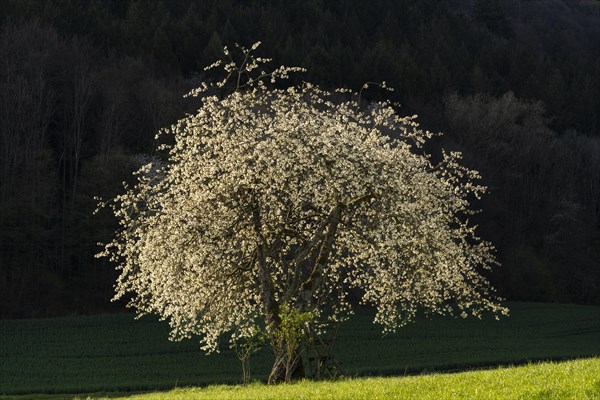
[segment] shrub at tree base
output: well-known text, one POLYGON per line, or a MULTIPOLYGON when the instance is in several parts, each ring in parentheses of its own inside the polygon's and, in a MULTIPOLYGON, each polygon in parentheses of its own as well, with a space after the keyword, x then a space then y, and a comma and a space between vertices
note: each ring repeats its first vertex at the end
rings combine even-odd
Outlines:
POLYGON ((228 61, 213 63, 212 68, 223 66, 228 77, 217 83, 205 83, 190 94, 200 98, 200 109, 161 133, 171 139, 165 163, 147 164, 137 172, 139 181, 111 204, 122 227, 101 254, 117 263, 121 273, 116 285, 116 299, 126 297, 141 314, 156 313, 169 321, 174 339, 200 335, 204 351, 217 351, 220 338, 227 335, 232 346, 264 331, 276 355, 269 382, 288 380, 301 368, 301 326, 346 319, 352 312, 348 291, 359 287, 363 302, 377 308, 375 319, 389 333, 413 319, 418 307, 430 313, 480 316, 486 309, 497 315, 507 313, 480 272, 495 264, 492 245, 478 238, 468 220, 470 198, 478 198, 486 189, 475 182, 479 174, 460 165, 460 153, 444 153, 436 164, 422 149, 432 135, 419 129, 414 117, 400 117, 388 101, 361 108, 361 94, 343 88, 329 93, 308 82, 282 89, 266 86, 263 79, 278 80, 300 69, 280 67, 269 73, 260 69, 271 60, 253 57, 253 49, 238 48, 244 60, 237 64, 225 48, 228 61))

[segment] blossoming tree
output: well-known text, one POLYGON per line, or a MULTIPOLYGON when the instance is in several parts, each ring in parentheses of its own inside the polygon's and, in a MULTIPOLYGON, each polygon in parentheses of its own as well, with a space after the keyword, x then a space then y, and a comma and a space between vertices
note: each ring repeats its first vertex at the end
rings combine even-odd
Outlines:
POLYGON ((375 321, 391 332, 411 320, 419 308, 431 313, 480 316, 486 310, 498 315, 506 312, 480 272, 495 264, 492 245, 479 239, 468 221, 470 198, 478 198, 486 189, 476 183, 479 174, 459 164, 460 153, 444 153, 436 164, 422 149, 432 135, 419 129, 414 117, 399 117, 390 102, 373 103, 370 107, 361 107, 360 94, 345 89, 329 92, 307 82, 282 89, 271 87, 264 81, 280 79, 299 69, 280 67, 269 73, 261 70, 268 60, 252 56, 257 46, 239 49, 244 61, 216 62, 211 68, 224 67, 227 77, 218 83, 205 83, 191 94, 200 99, 200 109, 161 133, 172 137, 164 165, 147 164, 137 172, 139 181, 111 204, 122 227, 100 255, 109 257, 120 269, 115 298, 129 297, 130 305, 142 314, 155 313, 169 321, 174 339, 200 335, 204 351, 217 351, 220 337, 228 337, 232 346, 264 330, 276 354, 269 381, 288 380, 301 365, 301 340, 281 332, 291 318, 305 325, 326 320, 343 320, 353 313, 348 290, 359 287, 363 303, 376 307, 375 321))

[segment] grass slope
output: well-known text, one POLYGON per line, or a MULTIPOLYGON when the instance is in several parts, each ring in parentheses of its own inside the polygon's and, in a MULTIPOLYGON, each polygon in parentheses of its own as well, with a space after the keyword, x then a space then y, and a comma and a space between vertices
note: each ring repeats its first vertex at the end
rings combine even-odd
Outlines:
POLYGON ((556 399, 567 400, 600 399, 600 358, 590 359, 556 363, 541 363, 518 367, 466 372, 453 374, 437 374, 411 377, 350 379, 332 382, 316 382, 304 381, 289 385, 267 386, 263 384, 254 384, 247 386, 213 386, 206 388, 184 388, 161 393, 153 393, 113 398, 113 400, 191 400, 226 399, 233 400, 256 399, 374 399, 411 399, 418 400, 471 399, 509 400, 522 399, 556 399))
MULTIPOLYGON (((152 318, 133 320, 132 315, 122 315, 34 320, 0 320, 0 395, 35 393, 86 393, 104 391, 115 392, 169 389, 178 386, 201 386, 217 383, 235 383, 239 381, 240 367, 233 354, 227 350, 212 356, 203 356, 196 341, 174 343, 167 341, 167 325, 152 318)), ((341 364, 349 375, 400 375, 418 373, 425 371, 462 369, 539 360, 600 356, 600 307, 533 303, 508 303, 512 315, 499 321, 488 319, 482 321, 445 318, 421 319, 392 336, 381 337, 379 326, 372 325, 372 312, 362 310, 340 330, 336 351, 341 364)), ((265 379, 271 361, 271 354, 265 350, 252 360, 253 379, 265 379)))

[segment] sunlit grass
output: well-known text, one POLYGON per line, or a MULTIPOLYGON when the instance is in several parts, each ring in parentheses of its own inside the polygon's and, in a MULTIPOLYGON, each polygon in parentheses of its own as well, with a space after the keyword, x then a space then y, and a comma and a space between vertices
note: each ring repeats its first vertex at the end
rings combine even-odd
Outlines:
MULTIPOLYGON (((553 363, 538 363, 525 366, 449 374, 436 374, 410 377, 370 378, 350 379, 334 382, 316 382, 304 381, 289 385, 267 386, 259 382, 248 386, 212 386, 205 388, 183 388, 170 391, 113 398, 113 400, 161 400, 165 399, 180 400, 225 399, 235 400, 252 399, 419 399, 426 400, 461 399, 533 399, 600 399, 600 358, 574 361, 553 363)), ((109 399, 100 397, 92 397, 96 399, 109 399)))

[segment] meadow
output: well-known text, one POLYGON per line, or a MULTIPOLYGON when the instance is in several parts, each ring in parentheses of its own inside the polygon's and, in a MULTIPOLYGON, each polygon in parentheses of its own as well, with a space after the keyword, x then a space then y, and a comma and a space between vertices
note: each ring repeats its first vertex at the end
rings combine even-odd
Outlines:
MULTIPOLYGON (((180 387, 239 383, 242 369, 232 351, 225 349, 216 355, 204 356, 197 341, 169 342, 167 324, 150 317, 134 320, 131 314, 28 320, 0 320, 0 396, 39 393, 51 393, 134 392, 165 390, 180 387)), ((441 371, 456 371, 503 365, 523 364, 534 360, 556 360, 600 356, 600 307, 541 303, 507 303, 512 315, 499 321, 489 318, 483 320, 446 318, 420 319, 393 335, 382 337, 379 326, 373 324, 371 310, 361 310, 341 328, 336 346, 337 359, 348 376, 392 376, 412 375, 441 371)), ((265 380, 272 355, 266 349, 252 359, 252 379, 265 380)), ((591 365, 598 370, 596 359, 591 365)))
MULTIPOLYGON (((265 400, 290 399, 310 399, 331 400, 354 399, 376 400, 399 399, 424 400, 476 399, 505 400, 525 399, 536 400, 548 399, 573 400, 600 399, 600 358, 554 363, 541 363, 524 366, 449 374, 434 374, 419 376, 386 378, 378 377, 316 382, 304 381, 288 385, 268 386, 256 383, 248 386, 211 386, 207 388, 185 388, 159 393, 152 393, 112 398, 112 400, 240 400, 258 399, 265 400)), ((95 400, 108 400, 108 397, 89 397, 95 400)))

